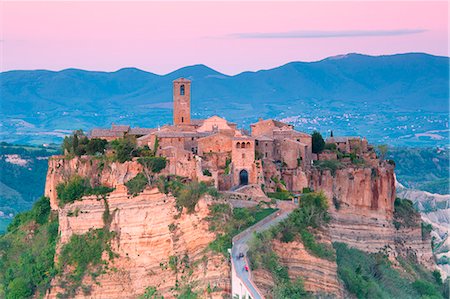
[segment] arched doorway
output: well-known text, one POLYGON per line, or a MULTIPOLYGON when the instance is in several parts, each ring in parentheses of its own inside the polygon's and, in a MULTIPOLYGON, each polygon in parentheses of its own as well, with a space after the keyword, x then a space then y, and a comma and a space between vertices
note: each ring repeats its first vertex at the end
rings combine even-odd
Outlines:
POLYGON ((248 174, 247 170, 244 169, 240 171, 239 176, 240 185, 247 185, 248 183, 248 174))

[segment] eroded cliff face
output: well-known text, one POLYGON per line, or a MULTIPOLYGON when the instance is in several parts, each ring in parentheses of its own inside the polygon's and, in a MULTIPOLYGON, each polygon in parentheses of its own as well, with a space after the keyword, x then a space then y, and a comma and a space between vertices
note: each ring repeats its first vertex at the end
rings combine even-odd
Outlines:
POLYGON ((64 158, 64 156, 54 156, 49 159, 49 165, 46 178, 45 191, 45 196, 49 197, 52 209, 56 210, 58 208, 57 199, 56 187, 60 182, 65 182, 72 176, 77 175, 89 179, 92 184, 99 184, 115 188, 123 188, 123 184, 135 176, 142 171, 142 165, 135 161, 128 161, 124 163, 109 162, 91 157, 77 157, 70 159, 64 158))
POLYGON ((323 191, 329 200, 329 209, 332 219, 329 226, 330 234, 333 242, 342 242, 361 250, 368 252, 386 251, 394 262, 397 256, 409 256, 413 255, 417 257, 418 262, 430 269, 434 269, 430 239, 422 240, 420 222, 417 223, 417 227, 397 230, 393 225, 394 205, 396 194, 394 167, 386 162, 371 167, 357 168, 350 167, 339 169, 333 174, 329 171, 313 170, 311 178, 311 184, 316 191, 323 191))
MULTIPOLYGON (((208 200, 202 199, 197 206, 195 213, 189 214, 184 212, 178 217, 179 213, 175 206, 175 198, 162 194, 157 189, 147 190, 135 197, 129 197, 126 193, 119 191, 112 192, 107 200, 112 217, 110 230, 116 234, 111 243, 113 252, 119 255, 109 262, 107 273, 97 277, 98 284, 92 282, 87 274, 84 282, 92 287, 90 295, 84 295, 80 290, 76 298, 135 298, 144 293, 146 287, 153 286, 166 298, 173 298, 176 293, 175 286, 190 285, 205 298, 219 298, 230 290, 229 267, 228 262, 220 255, 214 254, 207 250, 208 244, 214 239, 214 235, 208 231, 208 223, 205 219, 209 213, 208 200), (168 266, 170 257, 177 257, 177 261, 188 260, 190 269, 186 270, 184 265, 178 264, 175 269, 168 266), (207 288, 214 291, 208 293, 207 288)), ((75 202, 59 209, 60 229, 61 236, 58 247, 68 242, 72 234, 84 234, 90 229, 102 228, 104 224, 102 218, 105 208, 103 201, 93 198, 75 202), (79 211, 75 217, 73 210, 79 211)), ((57 293, 63 291, 59 286, 57 277, 47 298, 57 298, 57 293)))

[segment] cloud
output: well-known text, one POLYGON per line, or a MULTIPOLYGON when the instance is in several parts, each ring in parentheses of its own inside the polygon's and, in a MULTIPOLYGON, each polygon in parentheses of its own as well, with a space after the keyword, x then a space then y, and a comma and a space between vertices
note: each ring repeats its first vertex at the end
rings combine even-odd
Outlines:
POLYGON ((390 36, 395 36, 415 34, 426 32, 428 30, 422 29, 397 29, 395 30, 350 30, 328 31, 289 31, 285 32, 263 33, 237 33, 228 35, 228 37, 240 39, 297 39, 320 38, 329 38, 352 37, 367 37, 390 36))

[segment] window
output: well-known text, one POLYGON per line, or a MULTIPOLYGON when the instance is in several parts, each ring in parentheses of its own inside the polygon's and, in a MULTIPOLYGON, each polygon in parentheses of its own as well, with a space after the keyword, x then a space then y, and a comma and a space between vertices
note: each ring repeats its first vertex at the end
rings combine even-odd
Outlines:
POLYGON ((255 142, 256 146, 260 145, 259 144, 259 141, 257 139, 255 142))
POLYGON ((245 154, 243 152, 242 156, 242 159, 245 159, 245 154))
POLYGON ((246 147, 249 148, 250 148, 250 142, 247 142, 246 147))
POLYGON ((245 148, 246 146, 245 147, 245 143, 244 141, 241 145, 241 148, 245 148))
POLYGON ((194 137, 192 137, 191 139, 193 142, 194 138, 194 137))
POLYGON ((184 84, 180 86, 180 95, 185 95, 185 85, 184 84))
POLYGON ((236 148, 240 148, 240 143, 239 141, 236 145, 236 148))
POLYGON ((184 123, 184 117, 181 117, 181 122, 184 123))
POLYGON ((266 151, 265 156, 267 159, 268 154, 266 151))

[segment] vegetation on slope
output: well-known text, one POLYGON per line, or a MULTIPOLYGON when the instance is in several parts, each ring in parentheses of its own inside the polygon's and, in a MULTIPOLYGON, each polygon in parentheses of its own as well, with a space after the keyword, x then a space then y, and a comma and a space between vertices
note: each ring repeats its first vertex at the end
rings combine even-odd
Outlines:
POLYGON ((203 195, 208 194, 215 198, 219 196, 217 189, 210 185, 204 182, 189 181, 181 177, 173 176, 160 176, 156 183, 159 191, 166 194, 171 193, 176 199, 176 205, 179 211, 181 212, 183 208, 186 208, 188 213, 194 212, 195 207, 199 200, 203 195))
POLYGON ((287 243, 295 240, 303 242, 306 249, 312 254, 321 258, 330 260, 334 260, 335 256, 333 250, 328 245, 317 242, 313 233, 314 229, 318 229, 329 221, 327 199, 323 193, 307 193, 301 197, 299 207, 292 212, 287 219, 283 221, 275 227, 271 229, 255 235, 251 242, 248 254, 252 269, 262 268, 268 270, 272 275, 276 284, 272 291, 274 298, 297 298, 307 296, 307 295, 300 280, 293 281, 289 278, 286 267, 280 264, 279 258, 273 250, 271 241, 275 238, 287 243))
POLYGON ((58 198, 60 206, 64 206, 65 204, 74 202, 74 201, 79 200, 84 196, 95 195, 100 198, 105 196, 109 193, 115 189, 100 185, 96 186, 92 186, 87 178, 83 178, 79 176, 74 176, 66 182, 63 182, 57 185, 56 188, 58 198))
POLYGON ((421 219, 420 215, 414 208, 413 204, 410 200, 406 199, 396 198, 394 204, 394 225, 397 229, 404 228, 411 228, 418 227, 420 223, 421 219))
POLYGON ((227 250, 232 247, 232 238, 247 228, 260 221, 276 211, 276 209, 268 208, 263 208, 260 206, 249 208, 234 208, 233 210, 229 204, 218 203, 212 205, 209 207, 210 213, 207 219, 209 222, 209 230, 216 233, 216 239, 208 247, 215 252, 222 253, 223 255, 228 256, 227 250))
POLYGON ((449 149, 425 148, 408 148, 390 148, 387 155, 388 159, 393 159, 396 163, 396 175, 399 182, 409 188, 417 189, 427 191, 433 193, 446 194, 450 194, 450 185, 449 168, 450 162, 449 149))
POLYGON ((84 295, 89 295, 91 289, 91 285, 82 285, 83 280, 88 272, 95 283, 97 276, 105 273, 108 269, 108 262, 103 259, 103 253, 106 252, 110 261, 117 255, 111 250, 111 240, 116 234, 110 231, 110 226, 112 219, 112 215, 109 209, 109 204, 105 196, 103 198, 105 209, 103 213, 103 221, 104 225, 102 228, 92 229, 83 234, 73 234, 67 243, 63 244, 58 260, 57 268, 60 280, 59 285, 65 292, 57 294, 58 298, 73 298, 81 286, 84 295))
POLYGON ((34 202, 39 199, 44 190, 47 167, 48 163, 47 158, 52 155, 59 153, 59 148, 55 147, 50 148, 15 145, 2 142, 0 145, 0 233, 5 232, 8 224, 11 220, 13 216, 19 212, 31 209, 34 202), (17 163, 21 161, 26 163, 24 164, 17 163), (19 160, 14 160, 15 156, 19 160))
POLYGON ((8 232, 4 235, 0 236, 0 298, 29 298, 36 294, 43 295, 50 286, 50 282, 56 273, 54 262, 55 248, 58 236, 58 222, 57 215, 51 213, 49 199, 45 197, 41 197, 33 206, 30 211, 18 214, 8 228, 8 232))
POLYGON ((95 155, 102 154, 105 152, 107 144, 108 144, 107 140, 95 138, 90 139, 86 136, 82 130, 75 130, 73 134, 64 138, 62 146, 63 152, 68 155, 74 156, 89 155, 95 155))
POLYGON ((347 290, 358 298, 432 298, 436 299, 441 298, 448 298, 448 281, 445 287, 437 271, 432 273, 423 269, 413 257, 405 260, 400 259, 400 269, 394 268, 384 253, 376 253, 370 254, 356 249, 350 248, 345 243, 333 243, 337 256, 338 274, 344 283, 347 290))

